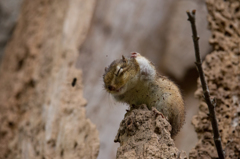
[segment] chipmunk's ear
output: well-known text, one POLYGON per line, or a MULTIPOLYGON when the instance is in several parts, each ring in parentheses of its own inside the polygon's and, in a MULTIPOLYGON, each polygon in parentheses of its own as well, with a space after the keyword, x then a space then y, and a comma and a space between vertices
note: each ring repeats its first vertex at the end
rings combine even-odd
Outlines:
POLYGON ((105 68, 105 72, 107 72, 108 68, 106 66, 105 68))
POLYGON ((125 62, 126 64, 127 60, 122 54, 122 58, 123 62, 125 62))

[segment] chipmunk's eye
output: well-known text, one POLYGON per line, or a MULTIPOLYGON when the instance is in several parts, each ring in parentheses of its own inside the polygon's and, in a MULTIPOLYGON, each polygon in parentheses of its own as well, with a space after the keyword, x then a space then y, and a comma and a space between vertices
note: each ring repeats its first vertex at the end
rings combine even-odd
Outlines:
POLYGON ((117 76, 121 73, 123 69, 121 68, 123 67, 120 67, 117 72, 117 74, 114 74, 117 76))

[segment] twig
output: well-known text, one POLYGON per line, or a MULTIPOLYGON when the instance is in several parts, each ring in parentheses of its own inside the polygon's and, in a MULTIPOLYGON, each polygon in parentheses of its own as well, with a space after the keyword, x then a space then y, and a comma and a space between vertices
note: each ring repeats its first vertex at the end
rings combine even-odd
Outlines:
POLYGON ((218 154, 218 155, 220 159, 224 159, 225 158, 223 148, 222 150, 221 139, 219 133, 217 121, 215 112, 215 108, 216 104, 214 100, 211 100, 208 87, 206 82, 204 73, 202 67, 202 61, 200 56, 199 45, 198 43, 199 37, 198 38, 195 22, 195 14, 196 10, 194 10, 190 13, 188 10, 187 13, 189 22, 190 21, 192 29, 192 36, 194 45, 196 61, 195 63, 197 67, 197 71, 198 70, 201 82, 205 100, 208 106, 208 107, 210 114, 209 114, 211 121, 213 130, 214 140, 218 154))

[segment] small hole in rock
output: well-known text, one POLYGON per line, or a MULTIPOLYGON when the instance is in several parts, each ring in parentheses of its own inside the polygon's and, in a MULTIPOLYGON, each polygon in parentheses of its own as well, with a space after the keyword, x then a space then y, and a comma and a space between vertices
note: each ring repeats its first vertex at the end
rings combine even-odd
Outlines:
POLYGON ((22 69, 20 68, 22 68, 24 63, 24 59, 22 59, 18 61, 17 70, 18 71, 22 69))
POLYGON ((34 80, 30 80, 28 83, 28 84, 30 87, 34 87, 35 85, 35 81, 34 80))
POLYGON ((74 87, 76 85, 77 79, 78 78, 74 78, 72 82, 72 87, 74 87))
POLYGON ((230 38, 231 34, 229 32, 225 31, 224 35, 225 33, 225 36, 229 36, 230 38))
POLYGON ((78 144, 75 140, 74 146, 74 150, 78 145, 78 144))
POLYGON ((6 131, 2 131, 1 133, 0 131, 0 136, 2 137, 6 136, 7 132, 6 131))
POLYGON ((8 122, 9 127, 14 127, 14 123, 10 121, 9 124, 8 122))
POLYGON ((223 22, 221 22, 221 24, 224 28, 225 27, 225 23, 223 22))
POLYGON ((235 10, 235 12, 238 12, 239 11, 239 7, 238 6, 235 10))
POLYGON ((61 156, 62 158, 64 154, 64 150, 62 149, 60 154, 61 156))
POLYGON ((224 87, 225 92, 226 91, 231 90, 227 87, 224 87))
POLYGON ((21 96, 21 92, 18 92, 15 96, 16 99, 19 99, 21 96))
POLYGON ((128 126, 131 125, 131 120, 128 120, 127 123, 128 126))

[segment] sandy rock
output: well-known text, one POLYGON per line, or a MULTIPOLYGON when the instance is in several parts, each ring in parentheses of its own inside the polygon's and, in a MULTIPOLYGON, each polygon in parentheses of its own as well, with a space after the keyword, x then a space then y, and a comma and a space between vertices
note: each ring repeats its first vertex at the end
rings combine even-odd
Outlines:
POLYGON ((0 68, 0 124, 0 158, 19 159, 37 158, 41 159, 56 158, 96 158, 99 150, 99 145, 98 132, 96 128, 85 115, 85 107, 87 103, 83 96, 82 74, 81 70, 77 70, 74 65, 76 61, 78 53, 77 49, 82 43, 89 27, 95 4, 94 0, 85 1, 81 0, 50 0, 27 0, 24 1, 19 20, 11 40, 6 48, 5 55, 0 68), (74 87, 70 84, 75 77, 77 81, 74 87), (81 19, 77 18, 79 15, 81 19))
POLYGON ((166 158, 173 159, 177 158, 186 159, 187 157, 186 153, 178 150, 175 146, 173 139, 171 139, 170 131, 172 130, 171 126, 165 118, 162 113, 158 112, 154 107, 150 112, 145 104, 139 106, 135 106, 128 111, 125 115, 125 117, 122 121, 119 128, 118 133, 115 139, 115 142, 119 142, 120 146, 117 152, 117 159, 125 159, 129 158, 133 159, 138 158, 145 159, 166 158))

